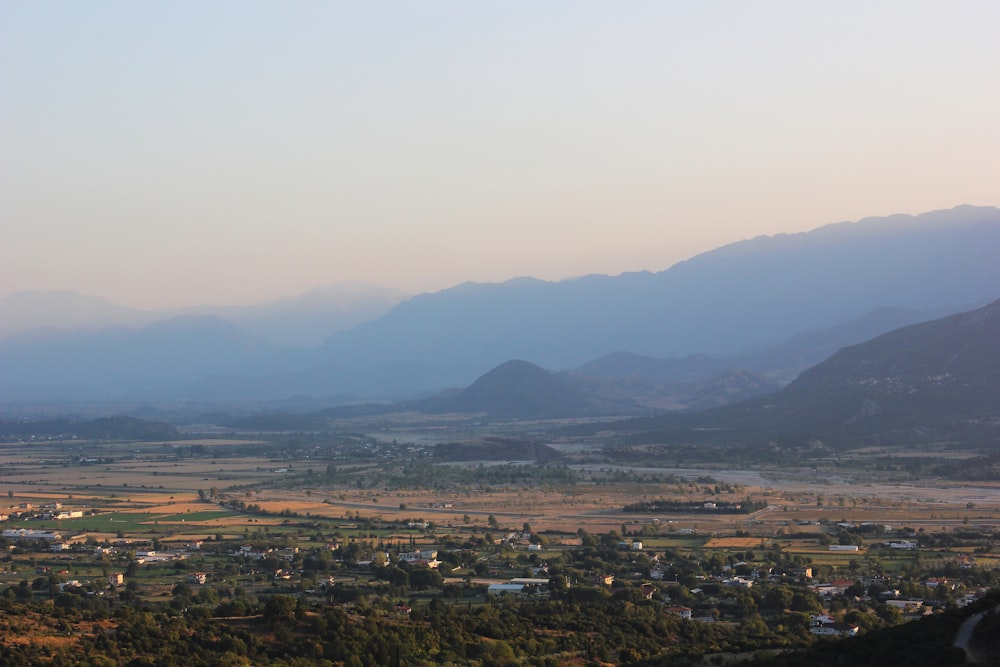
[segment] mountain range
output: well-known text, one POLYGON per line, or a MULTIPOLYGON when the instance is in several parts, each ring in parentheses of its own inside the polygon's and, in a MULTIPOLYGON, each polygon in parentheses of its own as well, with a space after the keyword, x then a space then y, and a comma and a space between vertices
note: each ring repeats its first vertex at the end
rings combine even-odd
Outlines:
POLYGON ((28 291, 17 292, 0 299, 0 341, 42 329, 94 332, 111 328, 139 328, 178 317, 202 316, 219 318, 244 330, 247 335, 271 346, 312 347, 320 345, 333 333, 381 316, 409 295, 401 291, 364 283, 342 282, 332 286, 316 288, 295 296, 282 298, 270 303, 238 306, 198 306, 170 310, 143 310, 119 305, 100 297, 85 295, 70 290, 28 291))
MULTIPOLYGON (((332 420, 397 413, 460 414, 501 421, 542 420, 606 417, 603 421, 588 420, 559 429, 564 437, 604 434, 601 440, 631 445, 701 446, 698 456, 710 455, 713 446, 779 450, 786 456, 802 450, 905 445, 932 442, 993 449, 1000 426, 1000 303, 999 299, 983 308, 897 329, 856 345, 845 347, 780 390, 760 383, 752 373, 732 371, 700 385, 691 381, 704 358, 691 358, 672 362, 618 354, 585 365, 584 369, 599 370, 633 368, 634 376, 597 378, 580 371, 550 372, 524 360, 512 360, 494 368, 465 388, 446 391, 427 399, 334 408, 304 415, 270 414, 232 420, 224 424, 244 430, 326 430, 332 420), (686 412, 665 413, 642 401, 662 394, 687 396, 686 412), (674 384, 659 385, 636 377, 646 371, 674 384), (700 396, 717 393, 721 384, 728 392, 697 405, 700 396), (701 395, 691 386, 702 386, 701 395)), ((451 452, 448 456, 466 458, 498 456, 494 445, 451 452)), ((502 448, 502 458, 520 457, 502 448)))
POLYGON ((827 360, 803 372, 797 379, 779 391, 739 403, 697 413, 664 415, 582 427, 577 432, 611 429, 629 435, 629 443, 702 444, 764 443, 786 440, 802 443, 897 445, 917 442, 961 440, 979 442, 993 449, 1000 423, 1000 299, 979 309, 897 329, 856 345, 843 348, 827 360))
MULTIPOLYGON (((498 284, 468 284, 399 301, 401 294, 388 294, 364 316, 359 302, 347 309, 364 322, 345 328, 332 322, 339 311, 316 294, 260 310, 197 310, 154 322, 98 301, 48 294, 50 317, 35 320, 50 328, 23 330, 27 319, 9 314, 41 295, 15 295, 0 302, 0 330, 21 332, 0 341, 0 397, 7 403, 99 397, 128 401, 276 401, 299 395, 342 403, 369 398, 399 399, 472 384, 478 377, 512 359, 525 359, 545 369, 570 370, 623 385, 626 379, 636 391, 622 393, 621 405, 689 409, 747 397, 740 387, 771 382, 783 384, 840 348, 905 324, 975 307, 994 299, 1000 285, 1000 208, 963 206, 916 216, 894 216, 830 225, 805 233, 754 238, 704 253, 661 272, 585 277, 555 282, 521 278, 498 284), (642 388, 685 385, 690 387, 672 397, 642 388), (707 387, 702 401, 695 385, 725 377, 714 390, 707 387), (312 317, 313 325, 291 315, 299 306, 312 317), (302 328, 296 337, 267 327, 302 328), (103 316, 118 318, 110 328, 98 325, 103 316)), ((595 392, 582 389, 584 398, 593 400, 595 392)))

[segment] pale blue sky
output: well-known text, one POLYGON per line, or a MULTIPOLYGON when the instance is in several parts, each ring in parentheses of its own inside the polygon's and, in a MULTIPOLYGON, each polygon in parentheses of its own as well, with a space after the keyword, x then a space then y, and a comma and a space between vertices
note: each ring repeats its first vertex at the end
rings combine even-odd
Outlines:
POLYGON ((798 231, 861 217, 1000 203, 1000 2, 494 2, 44 2, 2 0, 0 21, 0 296, 23 289, 70 288, 140 307, 263 301, 344 280, 368 281, 414 292, 441 289, 466 280, 497 281, 521 275, 557 279, 589 273, 659 270, 700 251, 761 234, 798 231))

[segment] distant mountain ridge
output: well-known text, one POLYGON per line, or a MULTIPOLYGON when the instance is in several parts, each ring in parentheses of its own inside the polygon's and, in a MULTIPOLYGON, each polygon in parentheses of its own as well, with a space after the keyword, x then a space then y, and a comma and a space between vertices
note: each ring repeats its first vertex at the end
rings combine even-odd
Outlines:
POLYGON ((273 346, 315 347, 320 345, 332 334, 380 317, 410 295, 402 291, 358 282, 340 282, 336 286, 315 288, 296 296, 282 298, 271 303, 257 305, 220 307, 204 306, 185 310, 181 312, 212 314, 230 321, 273 346))
POLYGON ((0 298, 0 341, 38 329, 84 330, 95 330, 116 327, 136 327, 150 322, 149 314, 144 311, 116 304, 102 297, 86 295, 70 290, 26 290, 0 298))
POLYGON ((360 367, 401 360, 469 369, 461 375, 441 371, 440 385, 466 385, 481 372, 511 359, 529 359, 546 368, 573 368, 617 349, 652 357, 682 357, 697 353, 718 357, 775 344, 798 332, 830 328, 882 306, 926 311, 984 302, 995 297, 994 286, 1000 283, 1000 262, 995 262, 995 250, 1000 247, 1000 208, 963 207, 916 216, 897 216, 830 225, 810 232, 752 239, 707 252, 660 272, 586 277, 553 283, 523 278, 500 284, 469 284, 412 298, 380 318, 332 336, 320 353, 331 363, 360 367))
POLYGON ((780 403, 801 412, 815 410, 820 399, 825 403, 823 410, 849 428, 860 420, 869 419, 887 426, 950 423, 970 419, 1000 420, 1000 299, 980 309, 898 329, 861 344, 842 349, 827 361, 804 372, 775 399, 780 403))
MULTIPOLYGON (((321 347, 292 349, 268 344, 251 330, 229 323, 230 330, 208 320, 168 336, 156 336, 156 328, 59 333, 37 331, 28 336, 0 341, 0 398, 7 400, 89 397, 96 388, 107 396, 204 401, 279 400, 298 395, 391 399, 470 385, 485 372, 512 359, 528 359, 544 368, 573 370, 618 350, 666 362, 653 364, 660 373, 699 373, 693 384, 721 378, 698 405, 724 400, 740 386, 751 392, 756 381, 743 371, 787 381, 847 341, 857 341, 863 326, 838 332, 825 341, 801 332, 827 332, 878 308, 891 308, 878 317, 883 327, 901 312, 934 313, 988 301, 1000 279, 1000 208, 964 206, 917 216, 896 216, 831 225, 809 232, 751 239, 704 253, 661 272, 585 277, 553 283, 524 278, 493 285, 467 284, 405 300, 380 317, 334 334, 321 347), (801 333, 801 350, 779 343, 801 333)), ((662 378, 638 377, 638 381, 662 383, 662 378)))
POLYGON ((48 329, 21 335, 0 343, 0 363, 4 377, 21 379, 17 389, 23 394, 69 391, 97 391, 110 394, 123 389, 134 390, 151 385, 177 382, 199 375, 209 368, 220 372, 225 369, 232 371, 252 366, 275 370, 279 361, 269 347, 229 322, 210 316, 179 316, 169 320, 157 321, 137 329, 120 327, 93 332, 71 332, 48 329))
POLYGON ((111 328, 137 328, 182 316, 205 315, 226 320, 274 346, 317 346, 333 333, 379 317, 408 296, 402 291, 364 283, 342 282, 330 287, 319 287, 298 295, 279 299, 274 302, 243 306, 196 306, 178 309, 144 310, 118 305, 106 299, 69 290, 31 290, 14 293, 0 299, 0 341, 40 329, 100 331, 111 328))
POLYGON ((701 413, 666 416, 621 422, 614 429, 640 434, 632 442, 714 443, 759 442, 788 438, 802 442, 817 440, 845 443, 896 444, 948 439, 958 432, 985 442, 995 441, 1000 425, 1000 299, 979 309, 897 329, 860 344, 843 348, 829 359, 803 372, 796 380, 778 392, 737 404, 701 413))
POLYGON ((576 372, 596 377, 615 378, 634 377, 664 385, 701 382, 732 372, 751 372, 774 381, 773 390, 791 381, 802 371, 828 358, 840 348, 866 341, 880 334, 915 323, 928 321, 983 305, 981 304, 963 304, 955 307, 932 310, 916 310, 884 307, 875 309, 858 318, 824 330, 800 332, 780 343, 756 350, 722 358, 711 357, 703 354, 695 354, 680 358, 657 358, 625 352, 610 353, 576 368, 576 372))

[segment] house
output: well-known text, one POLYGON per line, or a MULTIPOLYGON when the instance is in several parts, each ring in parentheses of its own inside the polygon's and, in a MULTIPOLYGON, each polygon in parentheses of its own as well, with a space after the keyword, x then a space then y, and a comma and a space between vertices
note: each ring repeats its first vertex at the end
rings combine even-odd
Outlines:
POLYGON ((975 557, 964 554, 958 554, 954 557, 954 561, 963 569, 968 569, 972 567, 976 562, 975 557))
POLYGON ((674 606, 663 609, 668 613, 673 614, 679 616, 683 619, 691 619, 692 617, 693 610, 690 608, 682 606, 674 606))
POLYGON ((916 542, 910 541, 899 541, 897 542, 891 542, 887 543, 887 546, 892 549, 910 550, 918 548, 916 542))
POLYGON ((748 579, 744 577, 738 576, 723 580, 723 584, 727 586, 735 586, 747 588, 751 588, 754 584, 753 579, 748 579))
POLYGON ((433 569, 438 567, 442 561, 437 560, 438 551, 434 550, 425 550, 421 551, 408 552, 399 554, 400 561, 414 565, 424 565, 433 569))
POLYGON ((827 636, 855 636, 858 632, 858 626, 836 622, 816 624, 812 626, 809 631, 813 634, 827 636))
POLYGON ((124 573, 116 572, 112 573, 108 576, 108 583, 113 586, 119 586, 124 584, 124 573))
POLYGON ((262 560, 267 557, 272 553, 273 549, 267 548, 259 548, 247 545, 245 545, 240 547, 238 555, 244 557, 254 560, 262 560))
POLYGON ((886 600, 885 603, 888 606, 895 607, 905 614, 917 613, 924 607, 924 600, 886 600))
POLYGON ((657 588, 651 584, 643 584, 640 586, 640 590, 644 598, 650 601, 657 590, 657 588))
POLYGON ((984 595, 984 593, 969 593, 959 598, 956 602, 958 607, 964 607, 974 603, 981 599, 984 595))
POLYGON ((509 583, 530 586, 547 588, 550 583, 550 579, 544 578, 512 578, 509 583))
POLYGON ((194 573, 189 573, 186 578, 187 583, 196 584, 201 585, 207 583, 207 574, 203 572, 196 572, 194 573))

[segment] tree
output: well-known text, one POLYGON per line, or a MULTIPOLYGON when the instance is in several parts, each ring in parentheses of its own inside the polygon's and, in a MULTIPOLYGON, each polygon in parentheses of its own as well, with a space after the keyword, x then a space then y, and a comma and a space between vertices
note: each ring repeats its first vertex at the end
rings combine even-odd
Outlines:
POLYGON ((804 612, 821 612, 823 608, 822 604, 816 596, 810 593, 799 591, 794 593, 790 606, 792 610, 804 612))
POLYGON ((409 575, 410 585, 417 589, 428 588, 439 588, 443 583, 443 576, 436 570, 425 568, 416 568, 409 575))
POLYGON ((268 598, 263 611, 263 620, 273 627, 289 627, 295 620, 296 601, 293 597, 286 595, 275 595, 268 598))
POLYGON ((100 566, 104 577, 108 577, 110 572, 111 564, 111 560, 109 554, 105 552, 102 552, 100 560, 100 566))
POLYGON ((185 598, 191 598, 193 594, 193 591, 190 585, 185 582, 179 582, 172 588, 172 596, 176 598, 182 597, 185 598))
POLYGON ((765 608, 780 610, 791 608, 794 592, 786 586, 773 586, 767 593, 762 601, 765 608))

